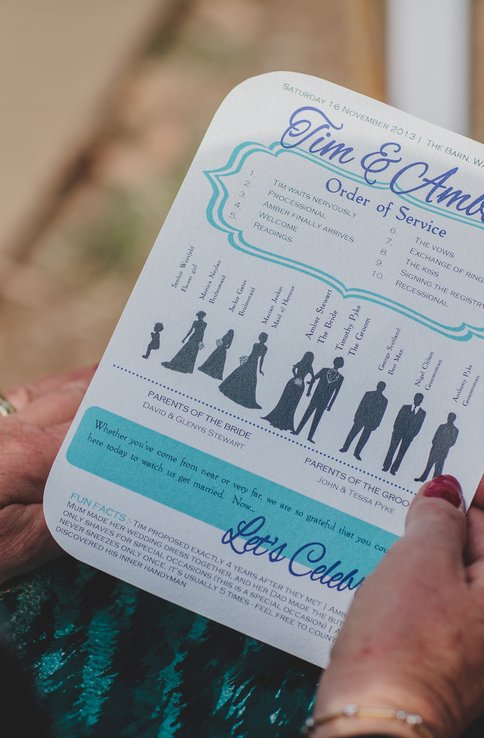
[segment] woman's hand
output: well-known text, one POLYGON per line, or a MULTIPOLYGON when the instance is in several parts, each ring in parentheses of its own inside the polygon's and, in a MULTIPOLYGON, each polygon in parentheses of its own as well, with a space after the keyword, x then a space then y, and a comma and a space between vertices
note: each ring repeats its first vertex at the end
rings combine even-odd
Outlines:
MULTIPOLYGON (((332 651, 331 662, 321 682, 315 712, 316 716, 337 711, 350 702, 366 707, 385 707, 419 713, 437 738, 456 738, 484 708, 484 477, 466 519, 462 504, 458 508, 460 488, 453 477, 444 476, 424 485, 409 509, 405 534, 394 546, 358 592, 332 651), (440 497, 428 496, 437 493, 440 497)), ((362 735, 378 728, 392 735, 414 735, 414 731, 398 732, 398 724, 342 720, 332 726, 328 736, 362 735)), ((314 736, 323 738, 329 726, 315 731, 314 736)))
POLYGON ((16 413, 0 419, 0 583, 29 571, 61 554, 61 550, 53 540, 48 530, 43 516, 42 503, 45 482, 55 457, 94 372, 94 368, 84 368, 70 372, 49 376, 31 384, 12 388, 4 394, 16 409, 16 413))

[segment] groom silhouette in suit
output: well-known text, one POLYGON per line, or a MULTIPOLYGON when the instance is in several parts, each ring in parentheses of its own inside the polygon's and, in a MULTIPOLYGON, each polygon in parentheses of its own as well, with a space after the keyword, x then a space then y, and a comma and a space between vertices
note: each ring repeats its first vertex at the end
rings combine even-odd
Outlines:
POLYGON ((323 414, 326 409, 330 411, 338 394, 344 379, 344 377, 339 373, 339 369, 344 365, 344 361, 342 357, 336 357, 333 362, 333 368, 322 368, 311 380, 308 387, 307 396, 310 396, 312 388, 315 382, 318 382, 310 402, 296 430, 291 433, 298 435, 309 419, 314 414, 309 433, 308 438, 310 442, 314 443, 314 435, 323 414))
POLYGON ((405 405, 400 408, 394 423, 390 445, 383 464, 383 471, 389 471, 393 475, 395 475, 411 443, 420 430, 424 421, 426 413, 420 406, 423 400, 423 395, 417 392, 411 405, 405 405), (395 459, 393 459, 398 447, 398 452, 395 459))

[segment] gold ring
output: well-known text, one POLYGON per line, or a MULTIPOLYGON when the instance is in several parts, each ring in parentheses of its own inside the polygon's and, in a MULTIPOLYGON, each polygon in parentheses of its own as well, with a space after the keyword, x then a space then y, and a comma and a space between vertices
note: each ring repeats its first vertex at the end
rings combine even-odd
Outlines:
POLYGON ((15 407, 2 395, 0 393, 0 416, 4 416, 4 417, 8 416, 17 412, 15 407))

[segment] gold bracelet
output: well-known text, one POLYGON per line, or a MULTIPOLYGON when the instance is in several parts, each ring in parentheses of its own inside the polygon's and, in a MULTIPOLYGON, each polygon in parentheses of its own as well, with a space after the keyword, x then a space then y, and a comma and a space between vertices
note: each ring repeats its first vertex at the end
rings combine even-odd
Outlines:
POLYGON ((423 719, 420 715, 402 710, 396 710, 385 708, 367 708, 352 704, 348 704, 338 711, 318 717, 308 719, 301 731, 303 735, 310 736, 316 728, 340 719, 365 719, 395 721, 410 727, 415 731, 415 735, 421 738, 434 738, 431 732, 424 724, 423 719))

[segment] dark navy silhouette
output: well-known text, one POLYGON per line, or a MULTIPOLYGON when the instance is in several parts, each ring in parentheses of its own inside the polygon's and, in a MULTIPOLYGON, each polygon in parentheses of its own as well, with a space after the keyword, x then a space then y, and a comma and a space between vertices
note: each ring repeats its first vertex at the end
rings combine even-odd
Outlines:
POLYGON ((216 379, 222 380, 226 359, 227 351, 230 347, 232 343, 234 335, 234 331, 230 328, 225 335, 220 339, 217 340, 215 349, 203 364, 197 369, 216 379))
POLYGON ((439 476, 443 473, 443 467, 449 451, 452 446, 456 443, 459 431, 454 424, 456 417, 455 413, 449 413, 446 423, 439 425, 432 440, 432 444, 426 467, 421 476, 414 481, 425 482, 433 465, 434 471, 432 478, 439 476))
POLYGON ((203 319, 207 314, 200 310, 196 315, 197 319, 193 323, 189 331, 183 339, 181 343, 185 344, 178 352, 171 361, 166 362, 162 362, 162 366, 172 370, 184 373, 191 373, 193 372, 197 356, 200 349, 203 348, 203 338, 205 330, 207 326, 203 319))
POLYGON ((348 435, 340 452, 346 452, 354 439, 362 431, 354 452, 354 456, 361 461, 361 453, 371 434, 380 424, 386 409, 388 401, 383 392, 386 386, 385 381, 378 382, 376 390, 366 392, 360 402, 355 414, 353 425, 348 435))
POLYGON ((395 420, 389 448, 383 464, 383 471, 389 471, 393 475, 395 475, 412 441, 420 431, 425 418, 426 413, 420 406, 423 400, 423 394, 417 393, 414 397, 413 404, 402 406, 399 411, 395 420), (398 447, 398 451, 395 460, 393 458, 398 447))
POLYGON ((310 442, 314 443, 314 434, 325 410, 330 411, 338 394, 345 377, 339 373, 339 369, 344 365, 344 361, 342 357, 336 357, 333 362, 333 368, 323 368, 311 378, 306 396, 310 396, 312 388, 315 382, 318 382, 310 402, 294 434, 298 435, 309 419, 314 414, 309 433, 308 438, 310 442))
POLYGON ((147 347, 146 352, 142 357, 143 358, 148 359, 151 352, 160 348, 160 334, 163 329, 163 323, 156 323, 151 334, 151 340, 147 347))
POLYGON ((262 366, 267 349, 265 345, 268 337, 267 333, 260 333, 258 343, 254 344, 250 355, 240 357, 240 364, 219 386, 220 391, 227 397, 236 403, 248 408, 259 409, 261 408, 256 399, 257 375, 258 371, 263 376, 262 366))
POLYGON ((277 404, 273 410, 266 416, 263 419, 267 420, 272 426, 282 430, 289 430, 294 432, 294 415, 300 400, 304 392, 305 378, 309 373, 313 379, 314 375, 312 365, 315 355, 311 352, 306 352, 300 361, 292 367, 292 377, 287 383, 277 404))

